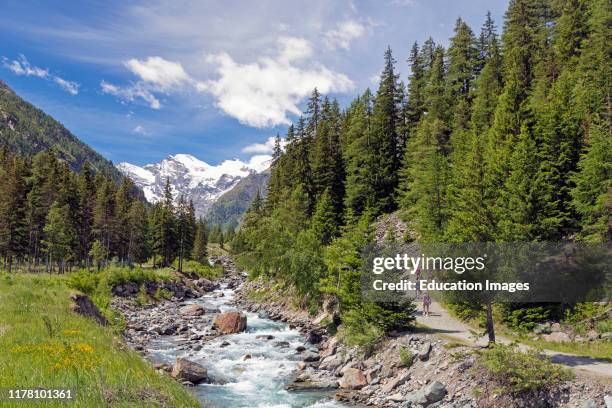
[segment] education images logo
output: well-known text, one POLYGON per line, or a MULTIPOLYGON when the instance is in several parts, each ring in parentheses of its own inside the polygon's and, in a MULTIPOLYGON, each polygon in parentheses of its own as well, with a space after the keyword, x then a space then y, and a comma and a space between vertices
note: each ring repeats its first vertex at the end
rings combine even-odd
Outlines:
POLYGON ((390 282, 380 279, 372 280, 372 288, 376 291, 481 291, 504 291, 512 293, 519 291, 529 291, 531 285, 527 282, 495 282, 485 279, 475 281, 448 279, 440 280, 423 278, 424 272, 434 275, 438 275, 449 272, 453 272, 457 275, 461 275, 467 272, 479 273, 485 271, 487 255, 460 257, 421 256, 413 256, 398 253, 393 257, 374 257, 372 264, 372 273, 377 276, 387 272, 415 275, 417 280, 406 279, 390 282))

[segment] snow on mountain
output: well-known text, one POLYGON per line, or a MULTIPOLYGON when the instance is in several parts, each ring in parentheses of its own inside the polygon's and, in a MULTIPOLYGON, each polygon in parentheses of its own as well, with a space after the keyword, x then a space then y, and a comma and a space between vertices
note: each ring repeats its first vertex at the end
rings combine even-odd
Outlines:
POLYGON ((175 199, 182 195, 189 199, 193 200, 197 216, 205 215, 207 211, 219 197, 233 188, 241 180, 250 174, 262 172, 270 166, 270 155, 255 155, 246 163, 238 159, 226 160, 215 166, 211 165, 188 154, 175 154, 167 157, 159 163, 146 165, 142 167, 123 162, 117 165, 118 169, 144 191, 145 196, 148 201, 154 203, 162 197, 166 179, 170 180, 175 199))

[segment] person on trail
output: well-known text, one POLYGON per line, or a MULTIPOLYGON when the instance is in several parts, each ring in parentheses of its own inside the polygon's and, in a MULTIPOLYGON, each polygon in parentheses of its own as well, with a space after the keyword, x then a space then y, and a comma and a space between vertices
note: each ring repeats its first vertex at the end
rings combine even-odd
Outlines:
POLYGON ((416 292, 416 298, 420 297, 419 296, 420 290, 420 286, 421 272, 420 268, 417 268, 415 274, 416 292))
POLYGON ((425 291, 423 298, 423 316, 429 316, 429 308, 431 303, 431 299, 428 293, 426 292, 425 291))

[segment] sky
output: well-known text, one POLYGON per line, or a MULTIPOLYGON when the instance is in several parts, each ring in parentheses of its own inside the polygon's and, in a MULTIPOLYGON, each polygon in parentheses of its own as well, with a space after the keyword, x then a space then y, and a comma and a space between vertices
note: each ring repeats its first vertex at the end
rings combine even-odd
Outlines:
POLYGON ((430 36, 439 44, 448 45, 457 17, 463 18, 478 35, 487 11, 491 12, 501 32, 507 0, 377 0, 373 1, 329 0, 288 1, 278 0, 240 1, 153 0, 143 1, 59 1, 0 0, 0 77, 21 96, 61 122, 78 137, 115 163, 126 161, 138 165, 158 162, 171 154, 188 153, 213 165, 230 158, 247 160, 253 155, 270 153, 275 133, 283 134, 290 123, 299 117, 313 88, 338 99, 343 107, 368 87, 376 89, 386 47, 391 46, 401 79, 407 81, 409 51, 415 40, 420 44, 430 36))

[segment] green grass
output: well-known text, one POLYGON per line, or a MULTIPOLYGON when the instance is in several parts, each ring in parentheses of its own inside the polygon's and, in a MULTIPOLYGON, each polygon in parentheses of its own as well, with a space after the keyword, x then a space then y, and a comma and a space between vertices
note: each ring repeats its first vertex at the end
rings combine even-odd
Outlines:
POLYGON ((530 346, 538 348, 583 356, 587 356, 612 362, 612 341, 594 341, 561 343, 545 341, 541 339, 537 340, 533 340, 525 337, 512 336, 513 339, 530 346))
POLYGON ((226 243, 224 244, 224 248, 221 248, 219 244, 215 243, 209 243, 208 246, 208 250, 209 256, 229 256, 231 248, 230 244, 226 243))
MULTIPOLYGON (((41 387, 48 388, 71 388, 76 394, 76 400, 68 405, 60 403, 46 403, 38 406, 105 407, 199 407, 197 400, 185 389, 166 375, 159 374, 137 354, 127 348, 113 327, 101 327, 92 321, 69 311, 69 297, 71 290, 67 285, 67 276, 40 274, 36 275, 24 274, 9 275, 0 272, 0 367, 0 389, 41 387)), ((23 403, 2 403, 3 407, 24 407, 23 403)))

